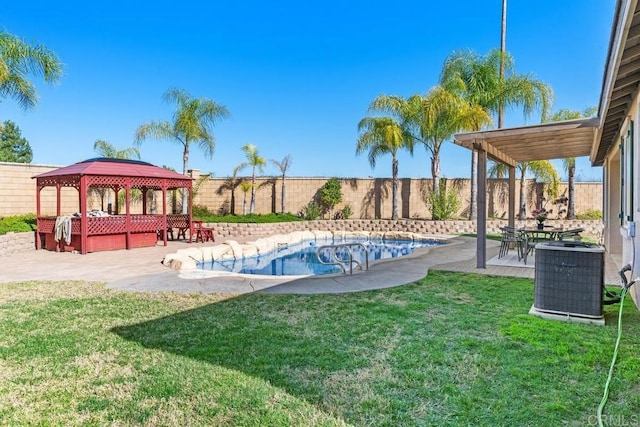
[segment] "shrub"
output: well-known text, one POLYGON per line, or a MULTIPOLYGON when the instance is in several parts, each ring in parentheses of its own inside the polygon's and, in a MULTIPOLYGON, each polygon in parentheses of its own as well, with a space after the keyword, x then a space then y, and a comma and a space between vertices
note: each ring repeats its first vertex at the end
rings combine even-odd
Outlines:
POLYGON ((341 211, 342 220, 343 219, 351 219, 349 218, 353 215, 352 208, 349 206, 351 205, 345 205, 341 211))
POLYGON ((342 194, 340 180, 337 178, 330 178, 323 186, 320 191, 320 199, 323 204, 329 209, 329 217, 332 218, 333 209, 336 205, 342 201, 342 194))
POLYGON ((316 220, 322 215, 322 209, 316 202, 312 201, 306 205, 302 210, 300 214, 301 217, 307 220, 316 220))
POLYGON ((2 235, 11 232, 27 232, 32 231, 36 229, 36 216, 33 214, 24 214, 26 215, 11 216, 0 218, 0 235, 2 235))
POLYGON ((434 190, 430 193, 427 199, 427 204, 431 209, 432 219, 437 220, 444 220, 451 219, 458 211, 460 204, 458 197, 458 192, 455 188, 447 189, 446 183, 446 179, 441 179, 439 186, 440 190, 437 194, 434 190))
POLYGON ((576 214, 576 219, 581 220, 595 220, 602 219, 603 217, 602 211, 598 210, 589 210, 582 213, 576 214))
POLYGON ((197 217, 198 218, 210 216, 215 216, 214 212, 209 211, 207 207, 203 205, 194 205, 192 208, 192 213, 193 217, 197 217))

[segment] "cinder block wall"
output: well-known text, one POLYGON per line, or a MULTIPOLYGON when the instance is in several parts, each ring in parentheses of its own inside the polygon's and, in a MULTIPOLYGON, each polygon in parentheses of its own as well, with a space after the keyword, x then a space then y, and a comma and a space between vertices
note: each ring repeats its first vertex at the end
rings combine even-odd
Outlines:
MULTIPOLYGON (((0 163, 0 216, 36 213, 36 181, 31 177, 54 169, 59 166, 0 163)), ((353 212, 352 218, 363 219, 390 218, 392 206, 391 193, 391 179, 347 178, 341 180, 344 201, 337 206, 338 210, 349 204, 353 212)), ((192 174, 197 190, 194 200, 196 204, 203 205, 213 212, 241 214, 244 195, 237 185, 234 191, 228 178, 205 179, 200 183, 199 170, 193 170, 192 174)), ((431 189, 431 179, 401 178, 399 185, 398 204, 399 216, 403 218, 430 218, 431 214, 425 200, 431 189)), ((298 213, 311 201, 319 195, 319 190, 329 178, 323 177, 292 177, 286 179, 286 212, 298 213)), ((256 192, 256 213, 281 212, 281 190, 282 180, 278 178, 259 178, 256 192)), ((602 183, 578 183, 576 187, 576 213, 591 210, 602 210, 602 183)), ((488 180, 488 214, 494 218, 507 218, 507 180, 488 180)), ((447 179, 448 187, 457 189, 460 202, 459 217, 468 217, 470 183, 469 179, 447 179)), ((537 206, 543 204, 543 186, 532 180, 526 180, 526 188, 528 213, 537 206)), ((73 188, 62 188, 62 214, 70 214, 78 211, 78 191, 73 188)), ((54 187, 47 187, 41 192, 42 214, 56 215, 56 193, 54 187)), ((108 192, 103 201, 95 192, 89 196, 90 209, 106 209, 108 200, 114 201, 113 192, 108 192)), ((133 213, 141 213, 141 203, 134 203, 131 209, 133 213)), ((516 206, 519 205, 519 180, 516 184, 516 206)), ((560 194, 566 194, 566 184, 562 184, 560 194)), ((556 214, 558 209, 547 202, 546 207, 553 209, 556 214)), ((247 193, 247 212, 249 209, 250 193, 247 193)), ((160 201, 156 199, 156 206, 160 207, 160 201)), ((172 205, 169 194, 168 207, 172 205)))
MULTIPOLYGON (((339 210, 348 204, 353 212, 352 218, 367 219, 390 218, 392 209, 391 179, 372 179, 353 178, 340 180, 344 200, 335 209, 339 210)), ((242 179, 237 180, 235 188, 229 179, 215 178, 203 181, 194 199, 195 204, 206 206, 211 212, 242 214, 245 195, 238 184, 242 179)), ((431 179, 400 179, 398 197, 398 213, 401 218, 431 218, 431 212, 425 201, 431 190, 431 179)), ((286 212, 297 213, 313 200, 318 200, 320 190, 328 178, 305 178, 294 177, 285 179, 286 191, 286 212)), ((282 178, 261 178, 257 180, 256 199, 256 213, 281 212, 281 194, 282 178)), ((508 210, 508 183, 504 180, 490 179, 488 183, 488 216, 494 218, 506 218, 508 210)), ((577 183, 576 188, 576 213, 592 210, 602 210, 602 183, 577 183)), ((543 200, 544 194, 544 186, 534 180, 526 180, 527 213, 542 205, 553 211, 552 218, 566 215, 566 206, 556 206, 543 200)), ((464 218, 469 216, 470 179, 447 179, 447 187, 457 189, 460 202, 457 216, 464 218)), ((520 202, 520 182, 516 181, 516 210, 520 202)), ((566 182, 560 185, 559 195, 566 194, 566 182)), ((249 213, 250 191, 246 195, 246 209, 249 213)))
MULTIPOLYGON (((36 212, 36 182, 32 177, 58 168, 58 166, 22 164, 0 162, 0 216, 16 215, 36 212)), ((45 214, 56 215, 56 195, 55 188, 45 188, 41 194, 41 211, 45 214)), ((77 210, 78 200, 78 191, 72 188, 64 188, 61 193, 62 206, 66 209, 72 209, 77 210)))

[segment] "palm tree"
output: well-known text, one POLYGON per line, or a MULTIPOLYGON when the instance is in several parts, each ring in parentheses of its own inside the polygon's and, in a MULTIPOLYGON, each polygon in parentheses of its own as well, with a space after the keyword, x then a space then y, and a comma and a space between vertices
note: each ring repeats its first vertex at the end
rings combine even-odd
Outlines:
POLYGON ((420 109, 416 120, 419 130, 418 140, 424 144, 427 151, 431 153, 431 170, 433 181, 433 191, 437 194, 440 188, 440 152, 442 144, 452 137, 454 133, 464 130, 471 130, 480 128, 491 123, 491 119, 488 113, 480 106, 471 104, 462 97, 453 92, 447 90, 441 86, 435 86, 425 96, 420 98, 420 109))
MULTIPOLYGON (((183 174, 187 175, 190 147, 191 143, 197 143, 207 157, 212 157, 215 147, 215 138, 212 132, 213 127, 217 121, 229 117, 229 113, 226 107, 206 98, 194 98, 185 91, 177 89, 170 89, 162 96, 165 101, 176 106, 172 122, 164 121, 152 121, 139 126, 136 131, 135 142, 137 144, 150 137, 168 140, 178 143, 183 147, 183 174)), ((183 189, 182 200, 182 212, 187 214, 188 200, 188 192, 183 189)))
POLYGON ((243 215, 246 215, 246 200, 248 191, 253 189, 254 185, 251 183, 247 181, 242 181, 240 185, 241 190, 243 193, 243 215))
POLYGON ((397 154, 399 149, 407 149, 412 155, 413 151, 413 136, 395 120, 390 117, 365 117, 358 124, 358 129, 361 133, 358 139, 356 149, 356 154, 358 155, 368 150, 368 159, 372 168, 374 168, 378 157, 389 152, 392 156, 392 219, 398 219, 398 187, 399 187, 397 154))
POLYGON ((57 83, 62 74, 62 63, 54 52, 39 44, 31 44, 20 38, 3 30, 0 34, 0 97, 5 98, 10 97, 15 99, 25 109, 34 107, 38 100, 36 88, 27 78, 29 74, 43 78, 46 83, 57 83))
MULTIPOLYGON (((506 52, 502 52, 497 48, 482 56, 470 50, 457 51, 452 53, 445 61, 439 81, 448 89, 463 96, 469 102, 473 105, 479 105, 490 114, 498 115, 498 129, 503 127, 503 110, 508 107, 521 107, 526 119, 534 112, 539 111, 543 120, 548 116, 553 100, 553 92, 550 86, 530 75, 516 73, 512 56, 506 52)), ((473 152, 472 163, 471 219, 475 219, 477 215, 477 154, 473 152)))
POLYGON ((138 147, 129 147, 122 149, 118 150, 115 146, 104 140, 98 139, 94 143, 94 151, 102 157, 110 158, 125 159, 131 159, 133 158, 140 159, 140 153, 138 147))
POLYGON ((286 173, 290 166, 292 161, 291 155, 287 155, 281 161, 273 160, 270 161, 280 170, 282 179, 281 196, 281 213, 285 214, 285 209, 286 205, 285 200, 285 177, 286 173))
MULTIPOLYGON (((104 140, 98 139, 94 142, 94 151, 101 157, 121 159, 128 159, 135 158, 140 159, 140 154, 138 149, 134 147, 129 147, 118 150, 115 146, 104 140)), ((108 189, 103 187, 91 189, 101 198, 101 210, 104 211, 104 198, 107 193, 108 189)), ((135 190, 131 192, 132 200, 135 201, 141 200, 141 194, 139 190, 135 190)), ((121 194, 118 201, 120 205, 124 202, 124 194, 121 194)), ((108 204, 112 203, 108 200, 108 204)), ((110 200, 110 192, 109 194, 109 198, 110 200)))
POLYGON ((247 167, 252 167, 251 195, 250 208, 250 213, 255 214, 255 201, 256 179, 256 171, 263 173, 267 160, 259 155, 257 147, 253 144, 247 144, 242 147, 242 149, 248 161, 242 163, 237 166, 238 171, 247 167))
MULTIPOLYGON (((572 157, 563 159, 563 167, 567 174, 568 180, 568 196, 567 219, 575 219, 575 169, 576 159, 572 157)), ((597 107, 589 107, 582 111, 574 111, 566 109, 562 109, 553 114, 549 119, 549 121, 561 121, 581 118, 592 117, 597 113, 597 107)))

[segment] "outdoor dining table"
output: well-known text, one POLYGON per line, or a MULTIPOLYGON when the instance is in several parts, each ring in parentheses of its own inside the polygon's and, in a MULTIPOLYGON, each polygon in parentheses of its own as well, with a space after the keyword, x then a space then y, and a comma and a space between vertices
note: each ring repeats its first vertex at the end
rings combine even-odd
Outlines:
POLYGON ((520 229, 524 236, 524 240, 521 244, 521 253, 525 266, 527 262, 527 257, 530 252, 534 250, 536 244, 543 242, 546 242, 558 240, 560 235, 564 230, 563 228, 549 227, 544 227, 543 229, 533 228, 524 228, 520 229))
POLYGON ((523 228, 519 230, 522 232, 529 238, 540 240, 558 240, 560 233, 564 231, 564 229, 560 227, 546 227, 542 229, 534 228, 523 228))

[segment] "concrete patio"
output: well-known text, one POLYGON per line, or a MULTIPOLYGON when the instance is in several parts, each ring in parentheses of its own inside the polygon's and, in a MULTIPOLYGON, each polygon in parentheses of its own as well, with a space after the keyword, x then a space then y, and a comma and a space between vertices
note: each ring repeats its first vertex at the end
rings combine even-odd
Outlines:
MULTIPOLYGON (((368 272, 359 272, 351 276, 337 275, 306 277, 272 277, 230 274, 221 274, 214 277, 206 277, 197 271, 181 272, 170 269, 160 264, 165 255, 189 246, 185 241, 170 242, 168 246, 90 253, 86 255, 50 252, 45 250, 24 252, 3 257, 0 261, 1 275, 0 283, 31 281, 58 281, 79 280, 104 282, 108 288, 139 292, 224 293, 246 293, 258 291, 273 293, 343 293, 386 288, 407 284, 423 278, 430 269, 502 276, 533 278, 535 269, 511 265, 488 265, 486 269, 476 269, 476 242, 474 238, 464 237, 454 237, 445 245, 417 250, 414 254, 400 258, 373 263, 368 272)), ((605 283, 619 285, 616 264, 607 255, 605 283)), ((499 249, 499 243, 489 239, 487 245, 489 258, 496 256, 499 249)))

